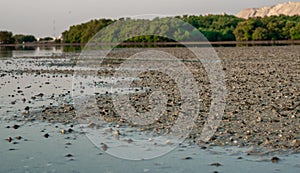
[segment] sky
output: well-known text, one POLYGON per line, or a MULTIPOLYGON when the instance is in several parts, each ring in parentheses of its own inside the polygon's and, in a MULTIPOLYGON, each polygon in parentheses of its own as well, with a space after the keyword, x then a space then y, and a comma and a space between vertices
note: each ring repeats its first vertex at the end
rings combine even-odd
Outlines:
MULTIPOLYGON (((32 34, 39 38, 49 36, 53 37, 54 36, 59 37, 63 31, 67 30, 72 25, 83 23, 92 19, 107 18, 117 19, 123 17, 129 17, 137 15, 151 14, 158 15, 174 15, 193 14, 197 15, 202 14, 219 14, 224 13, 231 14, 235 14, 246 8, 251 8, 269 6, 280 3, 289 2, 286 0, 205 0, 0 0, 0 30, 7 30, 12 32, 15 34, 32 34)), ((293 2, 300 2, 300 0, 293 0, 293 2)))

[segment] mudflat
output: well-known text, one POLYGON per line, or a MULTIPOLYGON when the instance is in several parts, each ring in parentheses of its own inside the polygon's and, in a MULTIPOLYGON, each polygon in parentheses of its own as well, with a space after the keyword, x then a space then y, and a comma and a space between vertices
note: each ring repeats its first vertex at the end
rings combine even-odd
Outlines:
MULTIPOLYGON (((225 111, 217 130, 209 141, 204 143, 200 140, 201 132, 208 116, 211 103, 211 89, 207 74, 201 63, 187 49, 179 48, 163 48, 159 49, 175 56, 182 60, 192 73, 197 82, 199 90, 199 101, 200 109, 192 130, 187 137, 190 142, 200 145, 249 147, 254 146, 266 150, 289 150, 299 154, 300 147, 300 46, 268 46, 264 47, 220 47, 214 48, 218 56, 221 60, 225 77, 227 94, 225 111)), ((14 58, 1 59, 1 116, 1 120, 7 122, 16 122, 19 126, 27 122, 42 121, 58 124, 57 123, 68 125, 81 123, 83 121, 93 127, 98 125, 76 113, 77 107, 73 105, 72 90, 72 85, 76 63, 77 54, 64 53, 56 57, 14 58)), ((109 85, 114 73, 114 67, 118 67, 126 58, 145 49, 117 49, 109 54, 109 58, 102 63, 105 68, 97 71, 97 75, 103 79, 101 87, 108 89, 95 93, 95 102, 99 109, 99 115, 108 123, 114 126, 133 127, 141 131, 151 131, 158 134, 167 133, 180 112, 180 93, 175 81, 161 73, 147 72, 140 74, 140 80, 133 80, 132 85, 135 89, 130 94, 130 101, 137 111, 150 111, 151 105, 149 108, 148 94, 152 92, 151 88, 163 88, 168 96, 166 110, 158 120, 146 126, 136 126, 120 117, 113 106, 111 95, 119 91, 111 91, 109 85)))

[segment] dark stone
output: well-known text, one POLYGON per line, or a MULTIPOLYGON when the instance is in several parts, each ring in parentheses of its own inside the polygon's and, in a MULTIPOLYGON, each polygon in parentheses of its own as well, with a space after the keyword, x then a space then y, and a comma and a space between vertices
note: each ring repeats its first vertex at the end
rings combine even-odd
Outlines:
POLYGON ((73 157, 73 155, 72 154, 68 154, 64 156, 66 157, 70 158, 68 157, 73 157))
POLYGON ((15 137, 17 140, 21 140, 23 138, 20 136, 15 137))
POLYGON ((44 136, 46 138, 48 138, 50 136, 47 132, 44 136))
POLYGON ((280 160, 280 158, 279 158, 275 156, 271 158, 272 163, 278 163, 280 160))
POLYGON ((218 167, 223 165, 217 162, 209 164, 212 166, 215 166, 218 167))
POLYGON ((24 109, 24 110, 29 111, 30 107, 29 109, 29 106, 26 106, 24 109))
POLYGON ((73 131, 73 129, 69 128, 68 131, 70 133, 74 132, 73 131))
POLYGON ((192 158, 193 157, 188 157, 190 156, 183 158, 183 160, 191 160, 192 158))
POLYGON ((10 138, 9 136, 6 140, 9 142, 13 141, 12 140, 11 136, 10 138))
POLYGON ((17 129, 21 126, 17 125, 14 125, 13 128, 15 129, 17 129))

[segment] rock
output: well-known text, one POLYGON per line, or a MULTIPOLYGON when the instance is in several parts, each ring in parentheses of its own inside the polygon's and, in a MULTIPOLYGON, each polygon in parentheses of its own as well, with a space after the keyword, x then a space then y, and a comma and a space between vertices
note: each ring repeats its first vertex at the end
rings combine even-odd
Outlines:
POLYGON ((71 154, 66 154, 65 157, 69 158, 74 156, 71 154))
POLYGON ((117 140, 119 140, 119 136, 120 134, 119 130, 117 130, 113 132, 114 138, 117 140))
POLYGON ((133 142, 135 142, 131 139, 127 139, 123 141, 130 143, 129 144, 133 142))
POLYGON ((106 144, 102 143, 101 149, 104 151, 107 151, 108 147, 106 144))
POLYGON ((17 125, 11 126, 15 129, 17 129, 21 126, 17 125))
POLYGON ((74 130, 70 128, 68 129, 68 133, 72 133, 74 130))
POLYGON ((13 141, 12 140, 11 136, 10 138, 9 136, 6 140, 9 142, 13 141))
POLYGON ((279 158, 275 156, 271 158, 272 163, 278 163, 280 160, 280 158, 279 158))
POLYGON ((45 135, 44 133, 44 137, 47 138, 50 136, 47 132, 45 135))
POLYGON ((24 110, 29 111, 30 107, 29 109, 29 106, 26 106, 24 109, 24 110))
POLYGON ((23 138, 21 136, 17 136, 16 138, 15 136, 15 139, 20 140, 23 138))
POLYGON ((183 158, 183 160, 191 160, 192 158, 193 157, 188 157, 190 156, 183 158))
POLYGON ((223 165, 217 162, 212 163, 209 165, 213 166, 215 166, 218 167, 223 165))

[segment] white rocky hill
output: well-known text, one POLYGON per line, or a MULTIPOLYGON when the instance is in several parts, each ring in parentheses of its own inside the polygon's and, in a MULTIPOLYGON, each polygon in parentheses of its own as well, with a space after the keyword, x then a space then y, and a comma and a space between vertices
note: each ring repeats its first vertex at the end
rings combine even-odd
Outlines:
POLYGON ((277 16, 281 14, 287 15, 290 16, 296 15, 300 15, 300 2, 286 2, 288 3, 284 3, 276 5, 270 7, 254 8, 249 8, 241 11, 235 16, 242 18, 249 19, 247 18, 258 17, 270 16, 274 15, 277 16))

